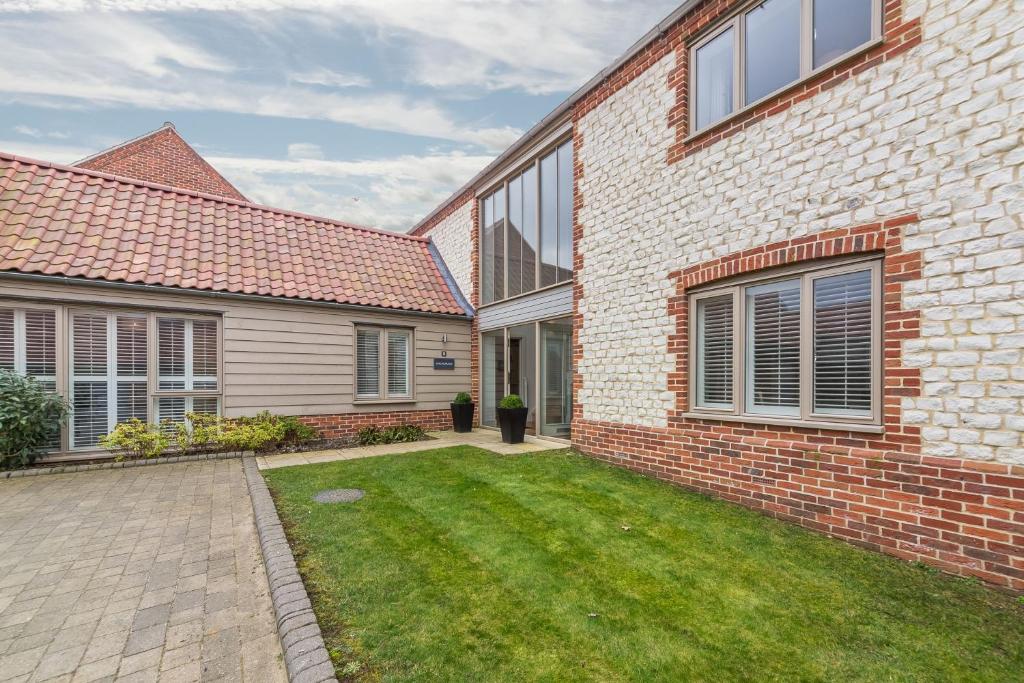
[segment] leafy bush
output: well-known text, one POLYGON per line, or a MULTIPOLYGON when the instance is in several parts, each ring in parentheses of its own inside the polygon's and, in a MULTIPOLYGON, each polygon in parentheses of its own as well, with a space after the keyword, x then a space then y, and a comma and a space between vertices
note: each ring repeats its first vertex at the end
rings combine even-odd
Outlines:
POLYGON ((230 419, 210 414, 190 412, 185 415, 187 421, 179 423, 165 422, 158 428, 149 426, 137 420, 119 425, 113 434, 100 441, 102 445, 119 453, 119 457, 154 457, 174 443, 179 453, 188 454, 236 450, 251 451, 267 451, 284 444, 300 445, 319 438, 319 432, 291 416, 277 416, 264 410, 255 416, 230 419), (148 454, 159 448, 159 453, 148 454))
POLYGON ((48 444, 52 443, 70 410, 67 402, 59 395, 46 391, 35 379, 7 371, 0 371, 0 443, 0 470, 26 467, 31 465, 48 444))
POLYGON ((359 446, 363 446, 421 441, 427 437, 424 428, 414 425, 402 425, 384 428, 373 426, 363 428, 358 431, 356 440, 359 446))
POLYGON ((499 407, 505 409, 510 409, 523 408, 524 404, 520 396, 516 394, 511 394, 503 397, 499 404, 499 407))
POLYGON ((172 442, 172 436, 167 430, 148 424, 136 418, 132 418, 125 422, 119 423, 111 433, 101 438, 99 444, 105 448, 114 452, 116 460, 121 461, 127 458, 136 459, 145 459, 158 457, 165 452, 172 442))
POLYGON ((469 404, 473 402, 472 401, 470 394, 466 392, 458 392, 454 399, 453 403, 457 405, 469 404))

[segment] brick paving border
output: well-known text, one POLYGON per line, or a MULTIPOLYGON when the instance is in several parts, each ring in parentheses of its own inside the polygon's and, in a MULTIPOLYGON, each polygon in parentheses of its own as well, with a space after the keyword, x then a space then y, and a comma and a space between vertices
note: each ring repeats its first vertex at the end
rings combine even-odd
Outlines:
POLYGON ((99 470, 127 468, 152 465, 176 463, 182 463, 235 458, 250 456, 251 452, 237 452, 228 452, 181 456, 170 456, 147 459, 78 464, 71 463, 55 465, 47 467, 32 467, 23 469, 0 471, 0 479, 5 479, 34 476, 99 470))
POLYGON ((338 682, 317 621, 270 493, 253 457, 244 457, 243 468, 251 499, 259 541, 268 579, 287 671, 291 683, 318 683, 330 681, 338 682))

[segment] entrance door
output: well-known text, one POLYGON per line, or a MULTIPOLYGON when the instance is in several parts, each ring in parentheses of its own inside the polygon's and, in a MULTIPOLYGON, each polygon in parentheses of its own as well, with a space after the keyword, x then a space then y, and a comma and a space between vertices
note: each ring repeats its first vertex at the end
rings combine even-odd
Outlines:
POLYGON ((540 323, 541 345, 541 434, 563 438, 569 438, 571 429, 572 407, 572 322, 570 318, 540 323))
POLYGON ((495 331, 486 332, 481 335, 481 349, 482 353, 481 374, 481 423, 490 426, 497 426, 497 416, 496 409, 506 390, 505 355, 505 334, 503 328, 495 331))

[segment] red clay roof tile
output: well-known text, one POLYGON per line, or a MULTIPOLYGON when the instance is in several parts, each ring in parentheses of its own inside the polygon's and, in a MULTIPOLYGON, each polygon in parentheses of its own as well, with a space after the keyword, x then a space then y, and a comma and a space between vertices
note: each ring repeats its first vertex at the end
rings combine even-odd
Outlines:
POLYGON ((398 234, 73 167, 67 167, 0 153, 0 271, 11 271, 330 302, 454 315, 466 314, 450 290, 430 252, 427 238, 398 234))

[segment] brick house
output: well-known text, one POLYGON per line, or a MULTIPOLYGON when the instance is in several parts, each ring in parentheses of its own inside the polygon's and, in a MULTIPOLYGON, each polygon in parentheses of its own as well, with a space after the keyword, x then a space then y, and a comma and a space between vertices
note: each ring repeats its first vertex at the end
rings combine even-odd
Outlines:
POLYGON ((154 423, 183 421, 188 411, 244 416, 263 410, 301 417, 328 436, 346 436, 367 425, 417 424, 431 429, 450 426, 449 402, 456 392, 469 389, 471 311, 429 240, 252 204, 192 149, 170 125, 68 167, 0 154, 0 368, 30 375, 69 398, 74 412, 48 457, 63 460, 96 457, 98 440, 118 423, 133 417, 154 423), (454 359, 454 367, 435 369, 433 358, 454 359))
POLYGON ((759 510, 868 548, 1024 590, 1024 177, 1024 8, 1018 0, 974 2, 938 0, 692 0, 685 3, 411 230, 430 237, 473 307, 472 387, 484 425, 494 425, 494 404, 506 392, 525 396, 533 432, 564 438, 589 455, 759 510))

